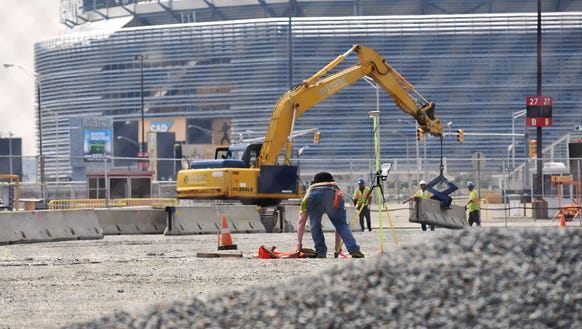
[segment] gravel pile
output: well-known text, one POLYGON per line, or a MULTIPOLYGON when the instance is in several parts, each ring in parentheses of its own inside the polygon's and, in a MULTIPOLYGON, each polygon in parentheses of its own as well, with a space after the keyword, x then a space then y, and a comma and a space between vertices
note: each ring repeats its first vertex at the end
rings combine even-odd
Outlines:
MULTIPOLYGON (((476 229, 452 232, 416 249, 404 249, 334 267, 324 272, 291 279, 276 287, 257 287, 209 297, 205 300, 195 299, 150 307, 138 313, 121 312, 86 323, 70 325, 66 328, 350 328, 416 328, 582 328, 582 230, 550 228, 524 230, 476 229)), ((302 261, 298 260, 271 260, 276 261, 302 261)))

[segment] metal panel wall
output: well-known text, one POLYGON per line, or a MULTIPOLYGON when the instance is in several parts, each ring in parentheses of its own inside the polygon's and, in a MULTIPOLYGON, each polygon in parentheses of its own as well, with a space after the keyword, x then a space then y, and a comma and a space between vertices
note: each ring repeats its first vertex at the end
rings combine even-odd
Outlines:
MULTIPOLYGON (((231 118, 234 136, 250 131, 260 135, 265 132, 273 108, 280 96, 292 86, 309 77, 353 44, 360 43, 374 48, 429 100, 437 103, 437 114, 444 124, 452 120, 454 129, 463 128, 467 132, 508 133, 512 127, 511 113, 524 108, 525 96, 535 94, 536 50, 536 14, 496 14, 485 15, 408 16, 270 19, 186 24, 124 29, 107 33, 71 33, 36 44, 36 68, 41 80, 43 105, 43 138, 45 154, 64 154, 68 149, 68 117, 94 115, 111 116, 114 121, 137 120, 140 113, 140 65, 133 59, 135 54, 147 54, 144 64, 144 91, 146 118, 185 117, 194 119, 231 118)), ((376 109, 376 91, 364 81, 360 81, 306 113, 298 122, 297 129, 317 127, 322 132, 321 144, 304 153, 301 158, 329 159, 328 170, 346 170, 350 158, 372 158, 372 124, 367 112, 376 109)), ((551 141, 567 132, 579 118, 580 99, 578 94, 582 87, 582 13, 554 13, 544 15, 544 94, 554 96, 554 127, 544 130, 544 140, 551 141)), ((380 92, 382 158, 405 157, 404 143, 414 145, 415 132, 411 118, 396 108, 391 98, 380 92)), ((457 144, 454 137, 445 140, 445 154, 452 158, 466 158, 478 150, 490 158, 504 158, 512 138, 466 136, 464 145, 457 144)), ((426 144, 428 157, 440 156, 439 139, 429 138, 426 144)), ((311 144, 311 135, 295 139, 296 147, 311 144)), ((46 158, 47 175, 54 173, 56 160, 46 158)), ((524 143, 518 139, 516 155, 524 154, 524 143)), ((357 62, 354 55, 342 65, 342 69, 357 62)), ((516 128, 523 131, 523 122, 517 122, 516 128)), ((500 162, 487 165, 501 166, 500 162)))

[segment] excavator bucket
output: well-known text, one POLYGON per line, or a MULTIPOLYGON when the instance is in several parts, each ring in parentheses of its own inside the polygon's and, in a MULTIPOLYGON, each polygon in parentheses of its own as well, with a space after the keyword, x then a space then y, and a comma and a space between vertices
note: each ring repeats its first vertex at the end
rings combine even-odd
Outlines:
POLYGON ((414 203, 411 203, 409 222, 418 223, 423 223, 440 227, 455 229, 461 229, 468 226, 464 207, 453 205, 448 208, 441 207, 441 201, 437 200, 415 197, 414 203))

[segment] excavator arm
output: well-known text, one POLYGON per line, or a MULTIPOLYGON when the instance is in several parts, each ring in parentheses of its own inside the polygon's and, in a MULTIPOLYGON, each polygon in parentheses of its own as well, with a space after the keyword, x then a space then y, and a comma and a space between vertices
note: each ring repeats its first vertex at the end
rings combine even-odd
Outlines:
POLYGON ((276 165, 279 155, 285 147, 284 163, 289 166, 293 144, 291 134, 294 128, 295 121, 309 109, 354 83, 365 76, 369 76, 392 97, 399 108, 413 117, 424 131, 436 136, 442 136, 443 130, 441 122, 434 115, 434 104, 427 101, 395 70, 376 52, 372 49, 361 45, 354 45, 350 50, 339 56, 314 75, 292 90, 284 94, 279 100, 273 112, 268 130, 258 160, 258 165, 276 165), (351 52, 356 52, 360 63, 325 78, 323 76, 342 62, 351 52))

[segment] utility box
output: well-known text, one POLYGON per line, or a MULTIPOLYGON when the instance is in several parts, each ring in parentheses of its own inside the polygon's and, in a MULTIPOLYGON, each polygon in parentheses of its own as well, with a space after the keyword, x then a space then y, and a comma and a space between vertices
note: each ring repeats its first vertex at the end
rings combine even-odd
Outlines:
POLYGON ((521 196, 519 195, 513 194, 508 196, 510 212, 509 213, 510 217, 518 217, 521 215, 520 206, 521 196))
POLYGON ((532 213, 532 217, 535 219, 548 219, 548 205, 547 201, 543 200, 533 200, 532 202, 532 206, 533 210, 532 213))

